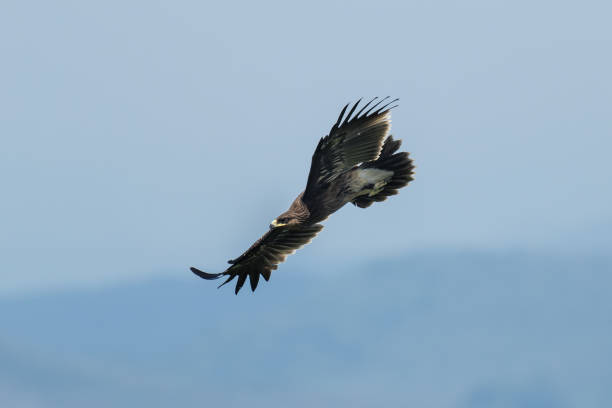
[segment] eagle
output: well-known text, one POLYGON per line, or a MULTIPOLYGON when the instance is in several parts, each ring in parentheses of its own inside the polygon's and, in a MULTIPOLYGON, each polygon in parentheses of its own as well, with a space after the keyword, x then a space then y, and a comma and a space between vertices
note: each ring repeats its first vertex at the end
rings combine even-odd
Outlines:
POLYGON ((311 166, 305 189, 300 193, 287 210, 272 221, 267 232, 240 256, 227 262, 231 265, 222 273, 208 273, 194 267, 190 268, 192 272, 203 279, 210 280, 227 277, 219 288, 236 278, 235 295, 242 289, 248 275, 252 291, 256 290, 261 275, 268 282, 272 273, 286 257, 311 241, 324 228, 320 223, 349 202, 360 208, 367 208, 375 202, 383 201, 413 180, 413 164, 408 152, 398 152, 402 140, 396 140, 389 134, 391 121, 391 109, 396 108, 398 99, 388 101, 389 97, 380 99, 375 97, 364 105, 355 113, 361 101, 356 101, 345 116, 350 104, 345 105, 328 134, 320 139, 312 157, 311 166))

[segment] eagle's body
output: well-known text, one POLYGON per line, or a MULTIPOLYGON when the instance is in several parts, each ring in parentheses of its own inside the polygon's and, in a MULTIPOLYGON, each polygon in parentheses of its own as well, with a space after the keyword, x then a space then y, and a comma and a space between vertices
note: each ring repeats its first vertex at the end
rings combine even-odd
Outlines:
POLYGON ((324 227, 319 223, 349 202, 364 209, 376 201, 383 201, 412 180, 413 164, 406 152, 398 152, 401 142, 388 135, 390 127, 390 105, 393 101, 373 111, 384 99, 365 110, 376 97, 351 118, 359 103, 355 104, 342 121, 348 105, 345 106, 328 136, 321 138, 313 156, 306 188, 294 201, 287 211, 278 216, 270 225, 270 230, 238 258, 228 261, 231 265, 226 271, 216 274, 207 273, 194 268, 190 269, 197 275, 208 280, 227 275, 227 279, 221 286, 238 276, 235 292, 237 294, 249 275, 252 291, 257 287, 260 275, 269 280, 271 273, 286 256, 307 243, 324 227))

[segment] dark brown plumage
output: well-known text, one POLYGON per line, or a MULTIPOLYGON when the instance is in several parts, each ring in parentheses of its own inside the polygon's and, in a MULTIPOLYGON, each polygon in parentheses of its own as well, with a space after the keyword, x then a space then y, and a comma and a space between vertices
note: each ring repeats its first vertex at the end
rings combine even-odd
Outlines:
POLYGON ((306 188, 294 201, 288 210, 273 220, 268 231, 238 258, 228 261, 231 265, 226 271, 214 274, 207 273, 192 267, 192 272, 204 279, 210 280, 227 277, 220 287, 238 277, 235 289, 236 295, 249 277, 251 289, 255 291, 261 274, 267 282, 273 270, 290 254, 312 240, 323 227, 320 222, 349 202, 361 208, 366 208, 374 202, 383 201, 389 196, 394 195, 412 180, 413 164, 406 151, 397 153, 401 140, 394 140, 389 134, 391 105, 398 99, 385 103, 388 97, 375 102, 377 97, 367 103, 353 116, 360 102, 354 104, 347 115, 348 104, 344 107, 328 135, 320 139, 313 155, 306 188))

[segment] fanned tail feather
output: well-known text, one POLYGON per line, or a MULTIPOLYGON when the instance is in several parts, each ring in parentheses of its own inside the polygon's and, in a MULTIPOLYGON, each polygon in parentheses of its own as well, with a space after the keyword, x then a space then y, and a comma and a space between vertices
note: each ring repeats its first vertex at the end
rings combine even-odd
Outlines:
POLYGON ((373 196, 363 195, 358 197, 353 200, 353 204, 361 208, 369 207, 374 202, 378 202, 386 200, 388 196, 396 195, 399 189, 405 186, 412 180, 414 166, 408 152, 402 152, 396 153, 401 144, 401 140, 396 140, 390 135, 385 141, 378 159, 373 161, 367 162, 358 167, 362 169, 373 168, 383 170, 392 171, 393 175, 380 192, 373 196))

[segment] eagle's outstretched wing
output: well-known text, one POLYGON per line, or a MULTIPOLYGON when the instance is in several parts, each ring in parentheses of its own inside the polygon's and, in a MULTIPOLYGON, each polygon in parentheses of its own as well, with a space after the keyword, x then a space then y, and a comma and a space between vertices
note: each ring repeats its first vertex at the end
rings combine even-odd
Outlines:
POLYGON ((274 228, 266 233, 238 258, 228 261, 231 265, 227 270, 221 273, 211 274, 192 267, 191 271, 202 278, 209 280, 217 279, 223 276, 228 276, 227 280, 218 287, 220 287, 232 280, 237 276, 239 277, 234 291, 237 295, 249 275, 252 291, 256 289, 261 274, 267 282, 272 270, 276 270, 278 264, 282 263, 288 255, 311 241, 323 227, 320 223, 308 226, 302 226, 294 228, 274 228))
POLYGON ((388 107, 398 100, 396 99, 378 106, 390 97, 385 97, 366 110, 377 98, 373 99, 365 105, 352 117, 361 99, 353 105, 346 117, 344 115, 349 105, 345 106, 327 136, 321 138, 314 152, 307 184, 304 194, 304 200, 308 202, 315 198, 317 187, 321 186, 334 180, 338 175, 360 163, 374 160, 378 158, 384 141, 388 134, 390 127, 390 111, 394 106, 388 107))

